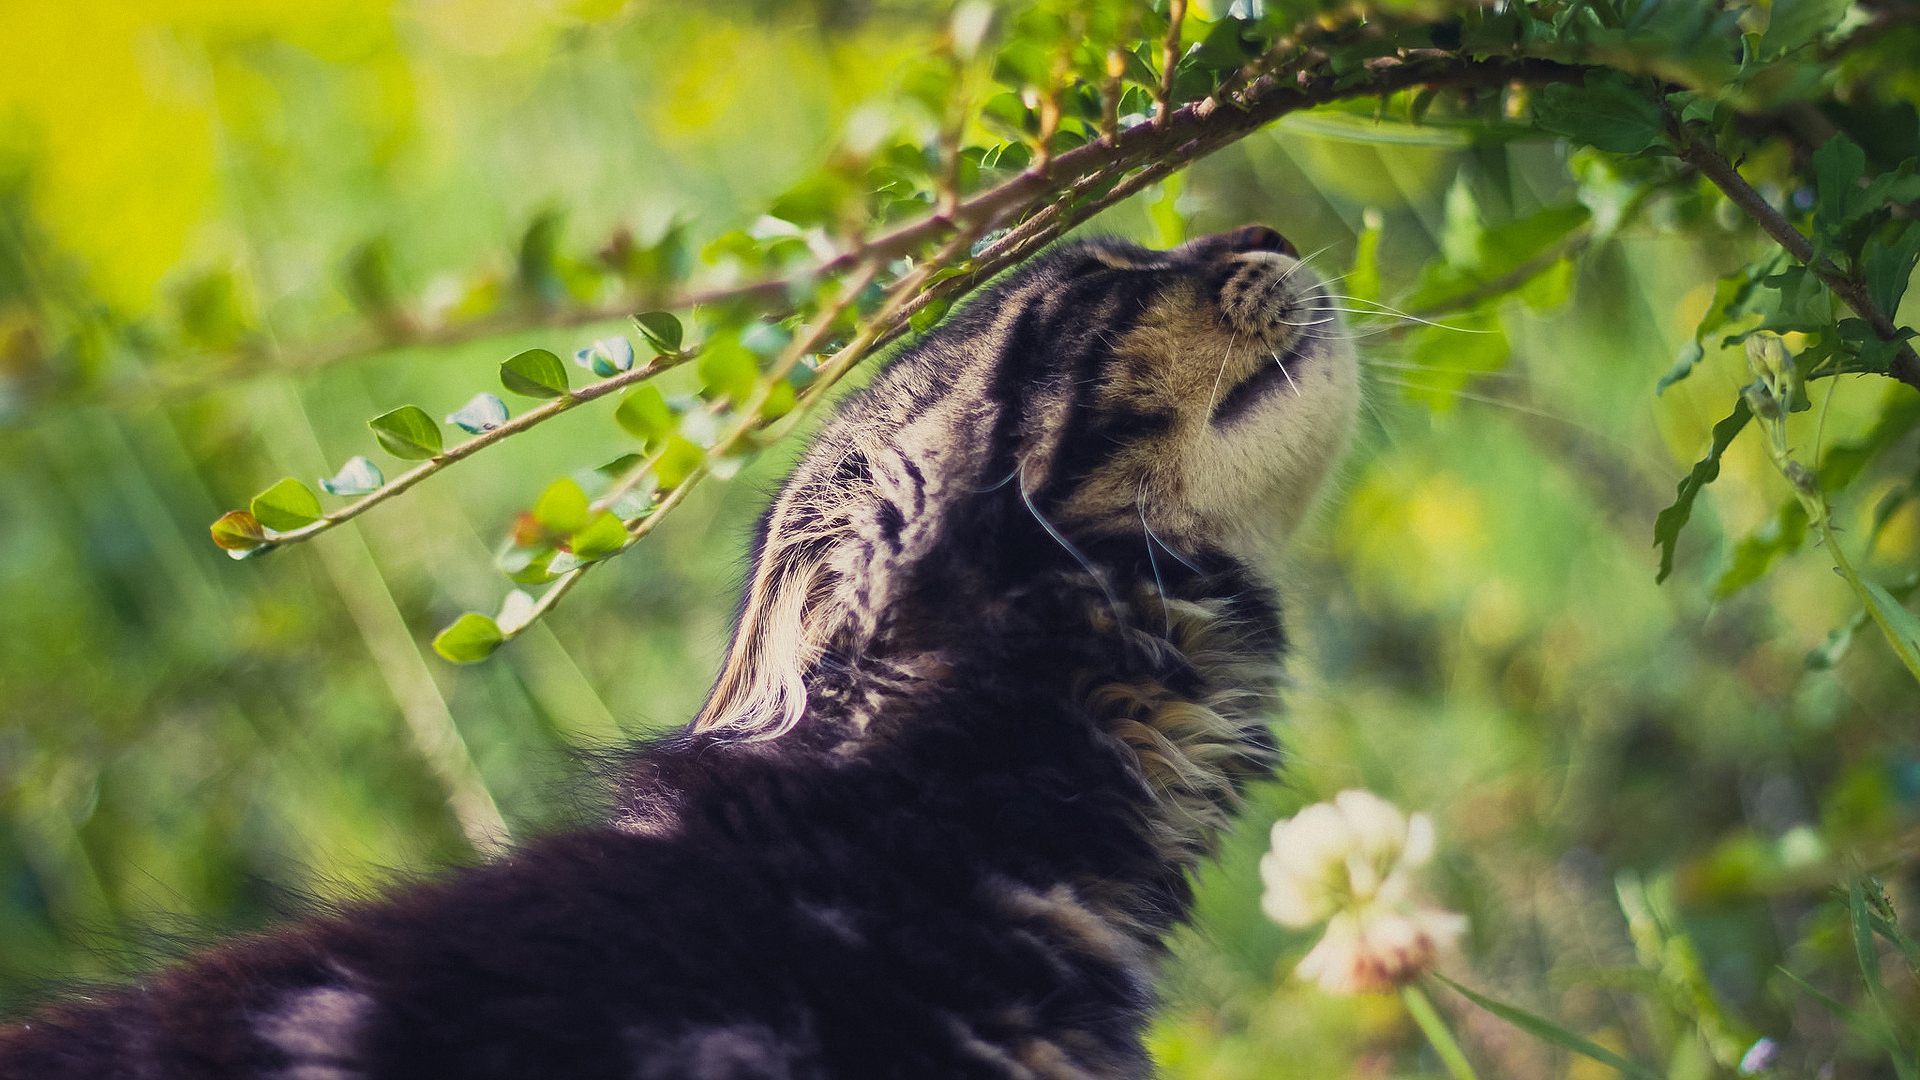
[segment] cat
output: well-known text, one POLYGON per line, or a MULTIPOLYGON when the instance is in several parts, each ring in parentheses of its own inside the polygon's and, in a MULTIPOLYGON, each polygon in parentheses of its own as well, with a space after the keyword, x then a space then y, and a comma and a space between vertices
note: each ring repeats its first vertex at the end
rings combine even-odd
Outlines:
POLYGON ((1158 252, 1108 238, 1062 245, 1005 278, 901 353, 822 429, 762 520, 735 637, 710 698, 689 728, 629 753, 607 821, 529 842, 488 863, 204 952, 139 983, 56 1004, 0 1032, 0 1079, 448 1080, 824 1080, 828 1078, 1133 1078, 1152 1070, 1142 1040, 1162 938, 1190 908, 1189 871, 1214 848, 1247 783, 1270 775, 1279 757, 1268 723, 1284 636, 1264 555, 1299 524, 1351 433, 1359 395, 1355 354, 1320 280, 1273 229, 1251 226, 1158 252))

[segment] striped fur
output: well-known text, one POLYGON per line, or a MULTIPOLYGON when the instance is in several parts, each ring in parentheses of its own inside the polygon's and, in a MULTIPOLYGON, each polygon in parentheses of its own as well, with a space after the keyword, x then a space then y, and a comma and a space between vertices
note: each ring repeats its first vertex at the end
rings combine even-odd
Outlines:
POLYGON ((999 284, 897 359, 821 433, 765 516, 733 646, 705 708, 688 730, 630 753, 609 821, 528 843, 500 860, 204 954, 145 982, 62 1003, 0 1033, 0 1080, 87 1078, 342 1080, 564 1077, 702 1080, 975 1077, 999 1080, 1112 1080, 1150 1072, 1141 1041, 1159 940, 1188 910, 1187 871, 1210 851, 1246 783, 1270 772, 1277 754, 1266 724, 1283 636, 1271 587, 1255 571, 1261 552, 1296 527, 1345 440, 1357 400, 1354 358, 1313 277, 1270 230, 1252 228, 1161 253, 1107 240, 1061 248, 999 284))

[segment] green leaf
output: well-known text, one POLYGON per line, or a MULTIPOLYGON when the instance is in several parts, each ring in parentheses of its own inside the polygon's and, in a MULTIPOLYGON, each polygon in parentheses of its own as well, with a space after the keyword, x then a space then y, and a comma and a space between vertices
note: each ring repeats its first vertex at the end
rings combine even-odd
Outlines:
POLYGON ((671 312, 661 311, 652 311, 635 315, 631 318, 639 334, 660 353, 673 353, 680 349, 683 339, 683 326, 671 312))
POLYGON ((433 646, 436 652, 444 658, 455 663, 474 663, 486 659, 504 642, 505 636, 493 618, 476 613, 468 613, 463 615, 434 639, 433 646))
POLYGON ((679 435, 672 435, 668 439, 654 470, 662 490, 678 487, 705 459, 705 452, 698 445, 679 435))
POLYGON ((499 374, 502 384, 507 390, 522 396, 541 398, 556 398, 568 394, 570 387, 566 367, 559 357, 549 350, 537 348, 524 351, 499 364, 499 374))
POLYGON ((1804 659, 1804 666, 1809 670, 1829 670, 1837 665, 1849 649, 1854 637, 1871 620, 1866 611, 1862 610, 1831 631, 1821 645, 1811 650, 1804 659))
POLYGON ((568 546, 576 558, 585 563, 604 558, 622 550, 628 541, 628 533, 625 525, 616 514, 604 510, 593 516, 585 527, 574 532, 569 539, 568 546))
POLYGON ((1920 657, 1920 619, 1907 609, 1883 587, 1873 582, 1862 580, 1862 584, 1868 594, 1883 631, 1888 632, 1889 643, 1906 657, 1920 657))
POLYGON ((260 525, 278 531, 290 531, 312 523, 322 517, 322 509, 315 494, 298 480, 290 477, 281 480, 252 499, 250 506, 251 513, 260 525))
POLYGON ((1920 945, 1902 931, 1895 920, 1896 915, 1879 879, 1868 878, 1866 882, 1866 897, 1868 913, 1873 930, 1898 948, 1909 968, 1920 973, 1920 945))
POLYGON ((1845 15, 1850 5, 1850 0, 1773 0, 1768 28, 1759 40, 1758 51, 1762 57, 1771 57, 1803 46, 1834 27, 1845 15))
POLYGON ((1689 91, 1666 94, 1666 101, 1671 108, 1678 112, 1683 123, 1696 122, 1711 123, 1716 112, 1717 102, 1712 98, 1689 91))
POLYGON ((615 412, 615 419, 626 431, 640 439, 650 447, 678 431, 679 421, 657 386, 643 385, 625 394, 615 412))
POLYGON ((1808 521, 1804 507, 1796 498, 1783 503, 1774 517, 1741 541, 1735 548, 1730 564, 1716 583, 1713 594, 1716 599, 1727 598, 1763 576, 1778 556, 1798 550, 1805 541, 1808 521))
POLYGON ((588 523, 589 499, 578 483, 567 477, 553 483, 543 494, 534 508, 534 517, 543 527, 557 534, 571 534, 584 528, 588 523))
POLYGON ((912 330, 917 333, 923 333, 932 328, 947 313, 952 303, 947 297, 936 297, 931 299, 909 317, 909 323, 912 330))
POLYGON ((1527 1011, 1488 998, 1436 973, 1434 978, 1461 994, 1485 1010, 1543 1040, 1593 1059, 1637 1080, 1663 1080, 1659 1073, 1623 1057, 1551 1021, 1527 1011))
POLYGON ((268 543, 261 524, 251 513, 244 511, 232 511, 217 519, 210 528, 212 539, 219 547, 230 552, 244 552, 252 550, 268 543))
POLYGON ((1656 382, 1656 395, 1663 393, 1666 388, 1688 377, 1694 368, 1704 358, 1704 349, 1698 338, 1684 343, 1674 365, 1656 382))
POLYGON ((1830 231, 1838 229, 1862 209, 1864 194, 1859 185, 1866 172, 1866 156, 1862 149, 1843 134, 1836 134, 1811 156, 1816 185, 1815 221, 1830 231))
POLYGON ((1732 413, 1714 426, 1709 451, 1678 484, 1675 503, 1661 511, 1657 517, 1654 532, 1654 544, 1661 548, 1660 567, 1656 577, 1656 584, 1663 582, 1671 574, 1675 546, 1680 532, 1690 518, 1699 491, 1719 476, 1722 456, 1727 447, 1752 418, 1752 412, 1743 398, 1736 405, 1732 413))
POLYGON ((1911 221, 1905 221, 1892 241, 1875 238, 1866 245, 1864 256, 1865 279, 1869 297, 1889 319, 1894 317, 1909 285, 1916 263, 1920 263, 1920 229, 1911 221))
POLYGON ((791 411, 797 404, 797 393, 793 383, 785 378, 772 384, 767 397, 760 410, 761 416, 769 420, 776 419, 791 411))
POLYGON ((1785 968, 1776 966, 1777 970, 1840 1020, 1850 1030, 1866 1035, 1884 1047, 1886 1038, 1878 1023, 1847 1007, 1785 968))
POLYGON ((723 338, 710 343, 703 353, 698 368, 698 373, 710 398, 724 397, 737 404, 746 400, 751 394, 759 373, 757 359, 751 352, 732 338, 723 338))
POLYGON ((368 421, 368 425, 374 432, 381 446, 394 456, 410 460, 422 460, 434 458, 442 452, 443 444, 439 427, 425 411, 415 406, 406 405, 368 421))
POLYGON ((1423 326, 1410 336, 1406 360, 1417 369, 1400 372, 1407 397, 1424 402, 1436 413, 1445 413, 1461 400, 1457 392, 1465 388, 1476 375, 1500 370, 1511 354, 1511 344, 1496 313, 1482 309, 1452 318, 1446 326, 1423 326))
POLYGON ((1543 87, 1535 97, 1534 120, 1541 129, 1611 152, 1631 155, 1647 149, 1663 139, 1665 122, 1660 103, 1649 91, 1650 81, 1611 70, 1589 73, 1584 86, 1558 83, 1543 87))
POLYGON ((1383 216, 1376 210, 1368 209, 1363 216, 1363 230, 1358 237, 1354 264, 1347 278, 1347 287, 1353 296, 1363 301, 1378 301, 1381 293, 1381 280, 1379 268, 1378 253, 1382 235, 1383 216))
POLYGON ((1514 291, 1534 312, 1544 312, 1564 304, 1571 296, 1574 279, 1574 261, 1569 258, 1562 258, 1555 261, 1514 291))
POLYGON ((1857 960, 1870 997, 1875 1006, 1884 1040, 1884 1045, 1901 1080, 1913 1080, 1916 1069, 1914 1060, 1905 1053, 1898 1036, 1894 1008, 1880 975, 1878 953, 1862 883, 1856 879, 1849 887, 1848 900, 1849 921, 1857 960))
POLYGON ((549 567, 556 553, 553 548, 527 548, 514 546, 507 549, 497 560, 497 564, 503 573, 516 583, 525 584, 539 584, 552 580, 556 575, 549 567))

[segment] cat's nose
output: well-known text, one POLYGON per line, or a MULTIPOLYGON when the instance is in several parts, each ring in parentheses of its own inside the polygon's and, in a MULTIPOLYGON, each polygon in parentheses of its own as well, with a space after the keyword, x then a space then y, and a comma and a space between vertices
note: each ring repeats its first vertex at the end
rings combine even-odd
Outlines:
POLYGON ((1297 249, 1279 232, 1265 225, 1251 224, 1220 235, 1224 247, 1235 253, 1254 251, 1273 251, 1295 257, 1299 256, 1297 249))

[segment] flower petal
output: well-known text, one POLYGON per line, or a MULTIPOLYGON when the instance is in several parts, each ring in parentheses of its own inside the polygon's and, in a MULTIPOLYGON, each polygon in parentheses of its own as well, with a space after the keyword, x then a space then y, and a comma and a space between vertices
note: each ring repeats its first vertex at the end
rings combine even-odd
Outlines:
POLYGON ((1320 922, 1332 913, 1332 906, 1324 891, 1312 891, 1299 879, 1280 873, 1268 874, 1273 857, 1269 855, 1261 859, 1261 873, 1266 886, 1261 899, 1262 909, 1269 918, 1282 925, 1297 928, 1304 928, 1320 922))
POLYGON ((1412 868, 1424 866, 1431 858, 1435 850, 1436 834, 1432 818, 1427 813, 1413 813, 1408 820, 1405 842, 1399 860, 1401 866, 1412 868))

